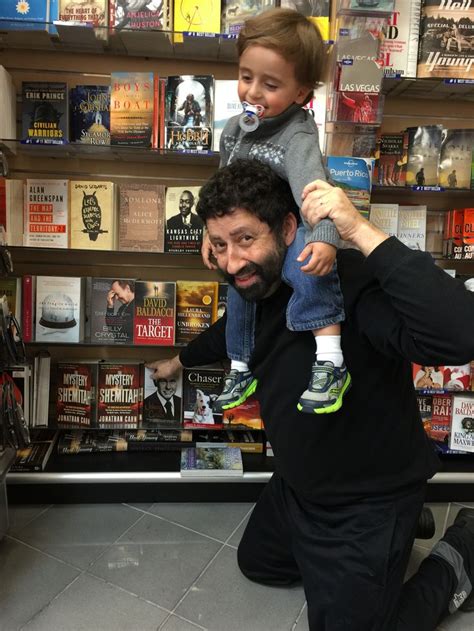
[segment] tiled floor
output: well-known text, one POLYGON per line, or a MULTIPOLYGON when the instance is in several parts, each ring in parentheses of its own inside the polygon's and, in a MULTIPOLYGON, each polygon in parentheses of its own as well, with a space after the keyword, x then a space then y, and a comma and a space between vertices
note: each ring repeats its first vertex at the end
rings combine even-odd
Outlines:
MULTIPOLYGON (((271 589, 251 583, 240 574, 236 562, 236 548, 252 508, 251 504, 202 504, 196 504, 84 505, 10 506, 10 528, 6 537, 0 542, 0 631, 180 631, 308 631, 303 589, 271 589)), ((428 542, 417 541, 409 571, 414 569, 457 512, 443 506, 437 517, 438 527, 436 537, 428 542)), ((441 626, 442 631, 473 631, 474 614, 458 613, 441 626)))

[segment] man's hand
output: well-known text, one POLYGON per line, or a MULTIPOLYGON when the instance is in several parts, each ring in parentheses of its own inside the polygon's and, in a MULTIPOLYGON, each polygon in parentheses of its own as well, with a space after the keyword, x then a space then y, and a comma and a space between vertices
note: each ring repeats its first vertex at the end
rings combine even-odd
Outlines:
POLYGON ((145 364, 145 366, 153 371, 152 375, 152 379, 170 379, 177 376, 183 367, 179 358, 179 355, 177 355, 171 359, 165 360, 157 360, 157 361, 145 364))
POLYGON ((321 180, 316 180, 305 187, 302 194, 303 201, 301 212, 303 216, 312 227, 325 217, 333 221, 342 239, 351 242, 360 249, 366 257, 382 242, 390 237, 389 236, 362 217, 341 189, 321 180))
POLYGON ((333 267, 337 252, 337 250, 335 246, 322 242, 313 242, 306 245, 296 260, 302 262, 311 257, 309 261, 300 268, 304 273, 317 276, 327 275, 333 267))
POLYGON ((217 265, 215 263, 215 258, 213 252, 212 247, 207 231, 204 231, 203 236, 203 241, 201 249, 201 253, 205 266, 210 269, 217 269, 217 265))
POLYGON ((109 308, 113 308, 116 295, 114 290, 112 289, 108 291, 107 298, 107 307, 109 308))

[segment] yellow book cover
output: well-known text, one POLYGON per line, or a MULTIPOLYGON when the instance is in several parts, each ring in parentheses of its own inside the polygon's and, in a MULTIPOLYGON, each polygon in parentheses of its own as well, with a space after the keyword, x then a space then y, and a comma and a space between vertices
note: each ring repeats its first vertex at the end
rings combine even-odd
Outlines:
POLYGON ((174 31, 183 32, 220 33, 221 19, 221 0, 175 0, 174 7, 174 31))
POLYGON ((70 181, 70 240, 69 247, 75 249, 114 250, 116 243, 116 229, 114 195, 114 182, 102 181, 70 181))
POLYGON ((218 281, 177 281, 176 318, 176 344, 185 344, 190 341, 200 333, 214 323, 217 318, 218 281))

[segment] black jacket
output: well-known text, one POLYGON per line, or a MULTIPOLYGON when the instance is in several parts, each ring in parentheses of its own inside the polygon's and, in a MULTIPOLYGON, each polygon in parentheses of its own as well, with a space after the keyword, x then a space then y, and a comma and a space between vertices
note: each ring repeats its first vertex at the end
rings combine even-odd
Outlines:
MULTIPOLYGON (((392 237, 378 246, 367 259, 356 250, 339 250, 337 260, 347 319, 342 324, 342 346, 346 362, 352 377, 352 385, 339 412, 316 416, 297 412, 296 405, 300 394, 306 389, 314 356, 314 344, 312 332, 291 332, 285 326, 285 309, 292 291, 284 284, 270 297, 260 302, 257 309, 256 344, 249 366, 258 380, 257 396, 268 436, 274 450, 276 469, 295 490, 312 500, 336 503, 370 494, 385 494, 429 478, 436 472, 439 463, 422 427, 413 386, 410 361, 427 365, 462 365, 474 357, 474 293, 467 291, 462 284, 434 265, 430 254, 412 251, 392 237)), ((208 363, 225 358, 225 315, 180 352, 180 359, 185 366, 208 363)))

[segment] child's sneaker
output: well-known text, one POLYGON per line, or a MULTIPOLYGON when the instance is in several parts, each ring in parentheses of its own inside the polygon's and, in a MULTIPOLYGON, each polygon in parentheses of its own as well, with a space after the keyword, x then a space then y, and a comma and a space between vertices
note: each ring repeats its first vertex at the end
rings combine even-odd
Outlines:
POLYGON ((257 380, 255 379, 250 371, 241 372, 237 370, 233 369, 225 377, 223 390, 219 396, 214 402, 213 407, 213 411, 217 413, 236 407, 245 401, 249 396, 255 392, 257 384, 257 380))
POLYGON ((341 408, 343 396, 351 384, 351 377, 344 364, 341 368, 334 366, 333 362, 328 361, 316 362, 312 365, 312 375, 308 388, 301 396, 297 405, 299 411, 318 414, 335 412, 341 408))

